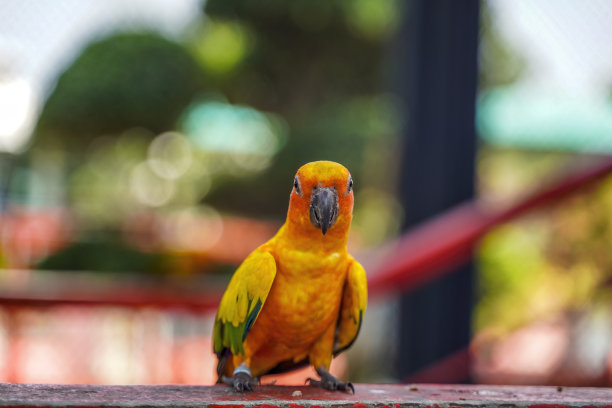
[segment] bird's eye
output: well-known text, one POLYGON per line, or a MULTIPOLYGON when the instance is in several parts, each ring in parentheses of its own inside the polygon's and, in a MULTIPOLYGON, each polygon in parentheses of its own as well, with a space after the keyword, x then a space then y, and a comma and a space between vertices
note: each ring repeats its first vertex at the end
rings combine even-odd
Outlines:
POLYGON ((347 194, 348 194, 352 191, 353 183, 352 177, 349 177, 348 185, 347 190, 347 194))
POLYGON ((294 180, 294 188, 297 194, 300 195, 301 195, 301 191, 299 182, 297 176, 294 180))

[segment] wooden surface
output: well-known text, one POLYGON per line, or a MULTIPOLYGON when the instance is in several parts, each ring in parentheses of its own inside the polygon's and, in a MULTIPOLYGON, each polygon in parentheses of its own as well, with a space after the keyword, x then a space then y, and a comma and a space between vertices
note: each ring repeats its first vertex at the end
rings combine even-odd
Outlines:
POLYGON ((5 407, 142 407, 214 407, 243 408, 256 407, 269 408, 282 407, 291 408, 314 407, 394 408, 407 407, 447 408, 454 407, 497 407, 510 408, 515 407, 538 408, 602 407, 612 408, 612 388, 576 388, 458 385, 395 385, 355 384, 355 395, 302 386, 283 386, 263 385, 254 392, 239 394, 224 386, 100 386, 78 385, 20 384, 0 383, 0 406, 5 407))

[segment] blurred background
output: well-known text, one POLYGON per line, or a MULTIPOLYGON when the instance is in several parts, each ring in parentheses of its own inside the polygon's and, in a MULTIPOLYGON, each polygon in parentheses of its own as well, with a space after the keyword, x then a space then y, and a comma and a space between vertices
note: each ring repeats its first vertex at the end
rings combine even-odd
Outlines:
MULTIPOLYGON (((248 253, 273 235, 284 219, 295 170, 308 161, 326 159, 343 163, 355 178, 355 215, 348 248, 368 269, 372 293, 361 336, 349 354, 334 360, 334 372, 355 382, 460 382, 612 386, 612 178, 606 178, 612 147, 612 3, 601 0, 442 1, 412 0, 257 1, 217 0, 54 1, 4 0, 0 10, 0 381, 111 384, 213 384, 215 362, 210 337, 216 305, 234 269, 248 253), (586 171, 571 194, 558 194, 541 205, 520 206, 552 186, 564 186, 586 171), (393 268, 422 253, 428 260, 396 270, 393 291, 381 283, 393 268), (453 252, 457 242, 468 243, 462 257, 453 252)), ((296 372, 280 382, 301 384, 309 372, 296 372)))

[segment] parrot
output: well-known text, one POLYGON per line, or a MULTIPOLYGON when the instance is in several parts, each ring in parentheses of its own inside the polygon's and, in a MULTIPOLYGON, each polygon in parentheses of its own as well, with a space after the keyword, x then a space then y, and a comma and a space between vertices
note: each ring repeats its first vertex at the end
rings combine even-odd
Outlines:
POLYGON ((330 161, 314 161, 301 166, 294 177, 286 220, 275 235, 248 255, 234 273, 220 302, 213 330, 213 348, 218 360, 217 368, 218 382, 230 385, 236 392, 253 391, 263 375, 281 373, 309 365, 313 366, 320 379, 307 378, 306 383, 332 391, 356 392, 352 383, 341 381, 329 372, 332 358, 351 346, 359 333, 367 304, 367 282, 365 269, 347 252, 347 240, 352 218, 354 198, 352 176, 343 165, 330 161))

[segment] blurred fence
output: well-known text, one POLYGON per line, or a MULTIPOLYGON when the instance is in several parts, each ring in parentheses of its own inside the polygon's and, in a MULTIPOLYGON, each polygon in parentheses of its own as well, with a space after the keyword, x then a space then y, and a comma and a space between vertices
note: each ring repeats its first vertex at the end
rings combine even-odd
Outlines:
MULTIPOLYGON (((213 315, 226 282, 196 282, 190 278, 169 281, 165 279, 150 279, 145 282, 130 276, 14 270, 4 270, 0 276, 0 327, 3 331, 0 340, 0 379, 11 382, 71 382, 94 383, 120 381, 126 383, 213 383, 214 359, 211 352, 210 335, 213 315)), ((372 300, 387 299, 391 295, 411 290, 436 279, 470 258, 481 237, 496 226, 532 210, 555 203, 583 188, 597 182, 612 172, 612 160, 608 159, 588 168, 573 169, 546 188, 508 207, 492 211, 481 208, 477 202, 464 204, 412 230, 396 241, 388 244, 365 257, 366 268, 370 271, 369 286, 372 300)), ((426 368, 412 378, 422 381, 442 381, 446 378, 462 378, 467 368, 467 350, 426 368)))

